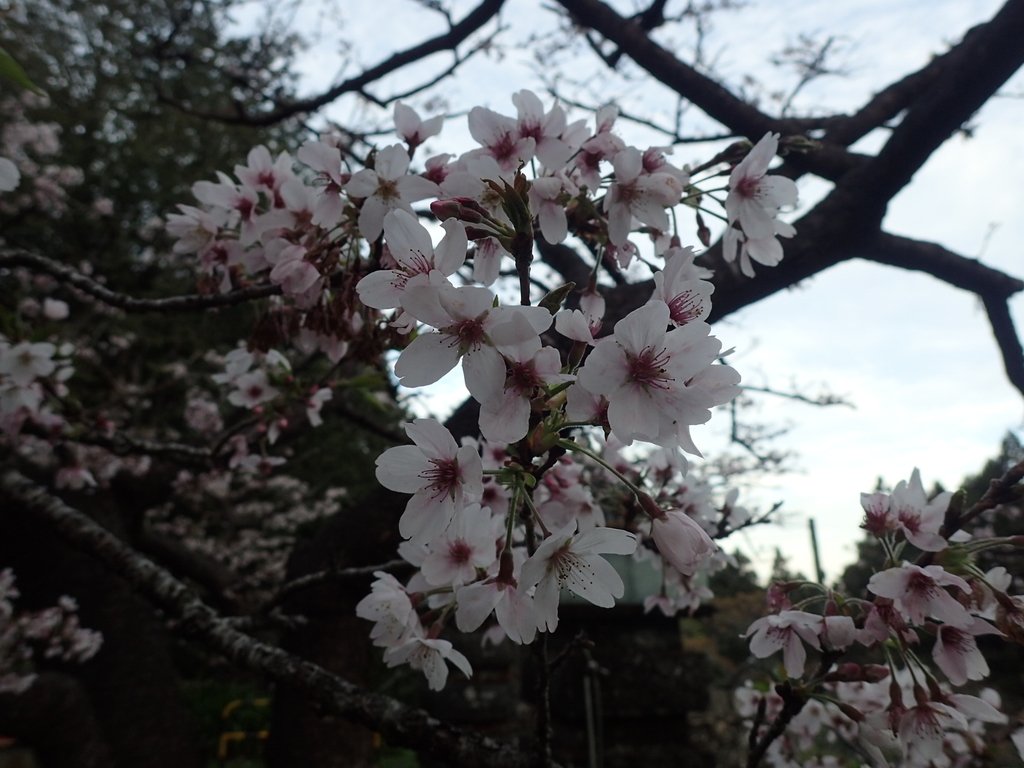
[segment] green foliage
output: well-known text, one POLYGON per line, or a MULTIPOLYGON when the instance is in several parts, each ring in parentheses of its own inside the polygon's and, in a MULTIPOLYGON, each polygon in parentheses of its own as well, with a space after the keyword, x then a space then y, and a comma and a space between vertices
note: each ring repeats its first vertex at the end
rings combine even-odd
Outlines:
POLYGON ((295 123, 263 130, 207 120, 186 113, 181 106, 202 105, 206 111, 229 111, 235 104, 250 106, 266 97, 240 88, 231 72, 264 71, 266 92, 288 93, 290 81, 281 70, 297 43, 293 37, 226 37, 222 31, 234 0, 202 3, 191 0, 37 0, 14 7, 0 29, 0 43, 24 68, 27 77, 48 94, 48 102, 29 109, 31 119, 60 125, 61 163, 82 168, 85 182, 72 189, 72 210, 55 223, 44 210, 22 213, 13 221, 0 221, 8 244, 36 248, 45 243, 45 255, 74 263, 88 259, 111 275, 112 288, 156 290, 158 269, 151 259, 139 260, 150 246, 160 250, 161 242, 148 242, 139 233, 153 216, 165 216, 179 202, 189 202, 191 184, 242 161, 253 144, 292 145, 300 129, 295 123), (96 216, 91 204, 99 197, 113 201, 113 216, 96 216))
POLYGON ((0 79, 7 80, 21 87, 39 93, 43 92, 30 80, 16 60, 4 49, 0 47, 0 79))

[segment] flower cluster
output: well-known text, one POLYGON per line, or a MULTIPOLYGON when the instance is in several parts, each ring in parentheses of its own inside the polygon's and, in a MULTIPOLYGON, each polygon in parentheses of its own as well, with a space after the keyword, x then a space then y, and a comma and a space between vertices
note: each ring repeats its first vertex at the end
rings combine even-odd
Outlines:
POLYGON ((100 632, 80 627, 77 614, 78 606, 72 598, 63 595, 55 606, 32 612, 15 611, 13 603, 19 596, 12 569, 0 570, 0 693, 19 693, 31 686, 35 676, 33 672, 33 659, 57 659, 67 662, 82 663, 97 653, 102 643, 100 632))
MULTIPOLYGON (((709 593, 694 576, 715 558, 715 541, 746 523, 735 503, 704 512, 697 482, 683 483, 684 453, 700 455, 690 430, 739 393, 737 371, 718 362, 723 349, 705 321, 711 309, 710 273, 695 264, 696 254, 671 233, 669 211, 695 189, 687 171, 671 165, 660 148, 629 148, 613 132, 614 110, 599 113, 595 131, 568 121, 559 106, 546 111, 532 93, 516 94, 517 118, 478 108, 470 113, 470 131, 481 146, 456 159, 435 155, 422 177, 436 183, 434 210, 445 236, 437 244, 409 208, 427 188, 403 182, 408 157, 398 144, 378 151, 373 171, 359 171, 340 191, 362 198, 356 225, 368 240, 383 236, 378 266, 356 284, 357 295, 368 308, 391 313, 390 324, 413 336, 395 362, 395 374, 405 387, 431 385, 460 364, 467 390, 479 404, 481 442, 458 443, 436 420, 419 419, 405 426, 413 445, 389 449, 378 460, 377 479, 387 488, 412 495, 399 524, 403 557, 419 569, 406 585, 382 573, 358 614, 375 622, 372 635, 390 663, 405 659, 424 670, 433 688, 443 683, 443 658, 465 667, 438 638, 450 624, 467 633, 494 616, 495 636, 522 643, 557 627, 559 598, 563 588, 596 605, 609 607, 624 594, 623 581, 605 555, 657 556, 665 575, 662 593, 648 605, 668 613, 696 607, 709 593), (605 308, 596 281, 601 261, 575 309, 561 308, 572 286, 533 303, 527 276, 536 235, 553 244, 572 234, 590 238, 618 269, 628 267, 638 247, 629 240, 636 228, 647 234, 664 267, 655 271, 652 295, 599 338, 605 308), (644 443, 665 457, 661 479, 618 467, 608 451, 636 451, 644 443), (580 478, 596 471, 619 485, 614 527, 580 478), (491 287, 504 259, 520 278, 520 304, 506 304, 491 287)), ((760 215, 737 203, 751 229, 777 214, 764 193, 760 215)), ((415 121, 398 131, 414 149, 415 121)), ((744 183, 734 193, 757 195, 744 183)), ((411 120, 405 108, 395 117, 411 120)))
MULTIPOLYGON (((974 554, 988 547, 1018 543, 1012 540, 976 539, 945 525, 949 512, 962 502, 962 494, 941 493, 928 499, 916 468, 909 481, 900 482, 891 493, 862 494, 866 530, 877 538, 886 558, 883 568, 872 575, 866 586, 872 600, 854 599, 801 581, 775 585, 770 592, 774 612, 755 621, 748 630, 751 654, 763 659, 781 651, 785 675, 790 681, 804 681, 801 695, 822 702, 839 701, 838 709, 820 705, 792 726, 789 741, 815 738, 827 718, 858 737, 876 762, 877 746, 888 740, 902 754, 906 765, 949 765, 949 756, 984 752, 981 723, 1007 723, 1007 717, 998 711, 998 697, 989 701, 957 692, 955 688, 986 679, 991 672, 977 640, 984 635, 1023 639, 1024 596, 1006 594, 1012 579, 1002 566, 983 572, 972 563, 974 554), (839 662, 857 647, 877 655, 883 666, 839 662), (815 671, 807 674, 808 647, 820 658, 815 671), (909 546, 922 552, 916 563, 901 558, 909 546), (838 682, 848 686, 839 693, 826 683, 838 682), (822 607, 821 614, 807 611, 816 604, 822 607), (929 649, 932 665, 925 661, 925 649, 929 649), (790 596, 801 596, 794 605, 790 596)), ((779 757, 789 749, 790 757, 775 764, 789 765, 795 750, 781 742, 772 748, 779 757)), ((793 696, 792 682, 786 692, 793 696)))

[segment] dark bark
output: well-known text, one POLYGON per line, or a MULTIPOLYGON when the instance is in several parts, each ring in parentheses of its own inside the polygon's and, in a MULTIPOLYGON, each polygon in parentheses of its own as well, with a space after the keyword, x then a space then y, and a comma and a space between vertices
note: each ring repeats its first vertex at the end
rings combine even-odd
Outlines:
MULTIPOLYGON (((169 640, 163 625, 130 584, 53 535, 52 529, 30 514, 21 500, 6 495, 0 502, 0 563, 13 568, 22 596, 15 605, 21 609, 33 610, 54 604, 59 596, 67 594, 78 600, 81 625, 103 633, 103 645, 94 658, 68 669, 78 680, 101 732, 96 738, 108 744, 112 765, 122 768, 145 765, 154 768, 187 768, 202 765, 191 720, 182 700, 169 640)), ((100 496, 80 501, 88 504, 94 516, 115 530, 119 529, 116 512, 100 496)), ((50 731, 60 731, 49 714, 50 731)), ((47 729, 44 722, 36 727, 47 729)))

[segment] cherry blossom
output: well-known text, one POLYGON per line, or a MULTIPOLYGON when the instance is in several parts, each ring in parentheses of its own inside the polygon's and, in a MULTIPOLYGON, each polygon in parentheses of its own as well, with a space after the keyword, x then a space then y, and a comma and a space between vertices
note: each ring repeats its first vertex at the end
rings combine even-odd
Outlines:
POLYGON ((427 553, 420 566, 424 578, 432 585, 453 585, 458 586, 475 581, 478 569, 485 570, 497 561, 496 540, 490 510, 483 508, 476 502, 460 511, 446 531, 427 545, 427 553))
POLYGON ((562 587, 600 607, 612 607, 616 598, 621 598, 624 593, 624 585, 620 576, 601 554, 629 555, 635 551, 637 542, 635 534, 622 530, 599 527, 576 534, 574 525, 547 537, 523 566, 520 585, 524 590, 536 586, 534 601, 539 616, 539 628, 552 632, 557 628, 559 592, 562 587))
POLYGON ((709 327, 699 320, 666 332, 670 311, 664 302, 652 301, 631 313, 617 323, 613 335, 599 341, 579 374, 579 384, 592 393, 606 396, 609 402, 608 420, 614 434, 627 445, 635 438, 668 446, 679 446, 692 453, 699 453, 689 437, 689 425, 706 422, 710 415, 708 408, 735 396, 738 377, 728 366, 700 377, 714 361, 721 348, 720 341, 708 335, 709 327))
POLYGON ((936 618, 955 627, 964 628, 971 625, 972 619, 965 608, 943 587, 954 586, 966 593, 971 591, 965 580, 947 572, 941 566, 931 565, 923 567, 904 562, 900 567, 874 574, 869 581, 868 589, 876 595, 893 599, 897 608, 915 624, 923 624, 926 617, 936 618))
POLYGON ((627 241, 634 217, 660 231, 667 231, 669 227, 669 218, 665 209, 678 203, 682 194, 683 185, 674 173, 644 173, 642 155, 637 149, 628 147, 616 154, 612 161, 615 171, 615 182, 610 188, 605 199, 604 207, 608 217, 608 232, 611 243, 618 246, 624 245, 627 241))
POLYGON ((704 529, 682 510, 674 509, 661 512, 660 516, 654 516, 652 523, 652 536, 659 552, 665 560, 681 573, 690 576, 716 551, 717 547, 704 529))
POLYGON ((397 134, 403 139, 411 152, 432 136, 439 134, 443 126, 444 116, 439 115, 425 121, 421 119, 416 110, 400 101, 396 101, 393 110, 393 118, 397 134))
POLYGON ((397 268, 376 270, 363 277, 357 287, 360 300, 368 306, 380 309, 390 309, 402 306, 403 295, 410 282, 420 275, 427 276, 434 270, 444 277, 450 277, 465 261, 468 243, 464 225, 455 219, 448 219, 442 225, 446 234, 435 250, 427 231, 413 215, 403 210, 394 210, 385 215, 383 226, 384 236, 391 256, 397 263, 397 268))
POLYGON ((937 665, 954 685, 963 685, 969 680, 981 680, 989 675, 989 667, 977 645, 975 636, 993 634, 1003 636, 1002 632, 981 619, 974 618, 968 627, 960 628, 946 623, 938 627, 932 654, 937 665))
POLYGON ((380 150, 376 155, 373 169, 367 168, 355 173, 345 186, 345 192, 354 198, 363 198, 358 219, 358 226, 362 235, 370 241, 376 240, 381 235, 385 213, 392 210, 403 210, 412 214, 411 203, 433 196, 437 191, 437 186, 423 177, 407 175, 409 164, 409 155, 401 145, 391 145, 380 150))
POLYGON ((729 193, 726 199, 725 208, 729 223, 738 223, 745 237, 752 240, 771 238, 776 234, 775 219, 781 207, 796 205, 798 195, 796 185, 792 180, 782 176, 766 176, 768 167, 778 150, 779 134, 767 133, 734 168, 729 179, 729 193))
POLYGON ((505 362, 491 339, 492 332, 503 323, 509 323, 514 315, 520 314, 528 321, 527 325, 517 324, 502 335, 502 344, 509 345, 523 343, 547 329, 552 321, 550 313, 539 307, 494 307, 494 294, 479 286, 456 287, 445 285, 418 285, 407 289, 403 298, 403 308, 417 319, 437 328, 436 332, 422 333, 404 350, 395 365, 395 372, 404 386, 414 387, 433 383, 450 371, 461 359, 467 388, 479 402, 485 403, 501 396, 505 380, 505 362))
POLYGON ((455 515, 472 499, 479 498, 482 491, 482 466, 480 457, 472 446, 459 447, 447 429, 434 419, 417 419, 405 425, 406 432, 416 445, 390 448, 378 457, 376 475, 379 482, 391 490, 413 494, 399 522, 399 530, 404 538, 412 539, 414 543, 427 543, 445 531, 455 515))
POLYGON ((748 629, 744 636, 751 637, 750 644, 751 653, 758 658, 765 658, 780 650, 783 650, 784 666, 789 677, 798 678, 802 676, 806 659, 805 643, 816 649, 821 649, 818 638, 822 625, 822 616, 802 611, 788 610, 776 614, 763 617, 755 621, 748 629))
POLYGON ((412 637, 399 644, 388 648, 384 655, 384 660, 388 667, 394 667, 407 662, 412 668, 423 672, 431 690, 442 690, 447 680, 448 672, 446 661, 451 662, 468 678, 472 676, 472 670, 469 662, 464 655, 455 649, 449 641, 435 638, 412 637))

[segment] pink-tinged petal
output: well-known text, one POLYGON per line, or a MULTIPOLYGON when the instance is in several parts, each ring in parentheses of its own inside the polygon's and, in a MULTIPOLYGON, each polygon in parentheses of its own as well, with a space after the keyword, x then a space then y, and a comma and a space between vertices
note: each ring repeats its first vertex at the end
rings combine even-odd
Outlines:
POLYGON ((358 198, 368 198, 376 192, 380 184, 380 180, 376 172, 370 169, 363 169, 354 174, 345 186, 345 190, 350 196, 358 198))
POLYGON ((396 181, 396 186, 401 199, 405 203, 415 202, 429 198, 438 196, 439 190, 437 184, 421 176, 405 176, 396 181))
POLYGON ((635 439, 643 439, 648 440, 657 436, 660 430, 660 415, 649 394, 639 387, 627 384, 618 390, 611 399, 608 410, 608 419, 611 429, 620 440, 627 443, 635 439))
POLYGON ((624 593, 624 585, 620 576, 606 560, 597 556, 588 558, 579 558, 567 572, 564 585, 573 593, 597 606, 607 608, 614 607, 615 598, 621 598, 624 593))
MULTIPOLYGON (((632 225, 633 216, 628 206, 622 203, 606 205, 609 239, 615 246, 623 246, 627 244, 632 225)), ((610 199, 610 193, 606 200, 610 199)))
POLYGON ((605 554, 630 555, 634 553, 637 545, 637 538, 635 534, 620 529, 605 527, 596 527, 581 533, 573 539, 572 551, 580 555, 605 554))
POLYGON ((504 388, 506 373, 504 360, 497 350, 489 346, 481 346, 466 354, 463 358, 463 371, 466 386, 470 393, 479 403, 484 404, 496 399, 501 398, 504 388))
POLYGON ((421 450, 414 446, 397 446, 387 450, 376 459, 376 476, 381 485, 391 490, 402 493, 414 493, 420 489, 424 481, 419 475, 430 468, 430 464, 421 450))
POLYGON ((459 358, 459 350, 450 337, 439 333, 425 333, 416 337, 406 349, 402 351, 395 365, 395 373, 399 378, 402 385, 408 387, 416 387, 431 384, 439 380, 457 365, 459 358))
POLYGON ((452 324, 455 320, 441 304, 440 299, 442 293, 452 288, 445 280, 444 284, 408 285, 402 297, 402 308, 419 321, 437 328, 443 328, 452 324))
POLYGON ((746 250, 750 257, 755 261, 766 266, 774 266, 781 262, 783 255, 783 249, 781 243, 773 236, 770 235, 763 238, 757 238, 751 237, 746 244, 746 250))
POLYGON ((399 521, 399 531, 403 538, 409 539, 415 544, 427 544, 443 534, 451 522, 456 510, 451 497, 447 496, 437 498, 431 489, 423 489, 416 492, 407 504, 405 511, 399 521))
POLYGON ((467 658, 460 652, 451 647, 446 654, 446 658, 468 678, 472 678, 472 668, 467 658))
POLYGON ((514 312, 510 309, 497 315, 506 318, 489 329, 488 334, 493 345, 503 352, 522 362, 532 357, 541 347, 541 342, 537 333, 530 324, 525 315, 514 312))
POLYGON ((759 185, 760 192, 765 195, 773 201, 774 206, 795 206, 798 200, 798 189, 796 184, 793 180, 783 176, 773 175, 762 178, 759 185))
POLYGON ((392 180, 398 180, 406 174, 409 166, 409 157, 405 147, 395 144, 382 149, 377 153, 374 164, 374 169, 381 179, 392 180))
POLYGON ((596 395, 610 395, 627 383, 628 365, 624 352, 614 339, 609 337, 598 341, 578 375, 578 382, 587 390, 596 395))
POLYGON ((456 592, 456 598, 457 604, 455 618, 458 629, 463 632, 472 632, 479 628, 488 617, 503 596, 497 585, 493 583, 477 583, 459 588, 456 592))
POLYGON ((421 126, 421 119, 415 109, 404 104, 400 101, 396 101, 393 110, 393 120, 395 125, 396 133, 407 141, 415 136, 421 126))
POLYGON ((514 443, 525 437, 529 428, 530 404, 526 398, 513 393, 506 392, 503 396, 482 405, 480 411, 479 424, 481 432, 489 442, 501 444, 514 443))
POLYGON ((533 599, 521 591, 507 588, 505 598, 498 603, 495 609, 495 615, 500 627, 513 642, 524 644, 532 643, 536 635, 538 624, 538 619, 533 599))
POLYGON ((567 221, 565 211, 559 204, 548 204, 541 207, 538 218, 542 235, 547 242, 554 244, 562 242, 568 234, 567 221))
POLYGON ((362 303, 369 307, 380 309, 391 309, 401 306, 403 293, 400 287, 406 282, 406 275, 394 270, 378 270, 363 277, 357 285, 357 293, 362 303))
POLYGON ((437 247, 435 254, 435 263, 440 271, 447 276, 453 274, 465 261, 468 250, 468 241, 464 225, 456 219, 448 219, 442 225, 446 233, 437 247))
POLYGON ((538 630, 552 632, 556 631, 558 623, 558 608, 560 587, 557 579, 553 577, 541 580, 533 599, 538 623, 538 630))
POLYGON ((1005 724, 1009 721, 1007 715, 1003 713, 987 702, 980 698, 964 694, 951 694, 950 699, 956 711, 975 720, 998 724, 1005 724))
POLYGON ((670 230, 670 219, 663 203, 652 197, 641 197, 632 204, 630 208, 632 215, 642 222, 662 232, 670 230))
MULTIPOLYGON (((784 646, 788 634, 769 627, 766 623, 755 630, 750 642, 750 651, 757 658, 767 658, 784 646)), ((766 621, 766 619, 761 619, 749 628, 748 632, 761 621, 766 621)))
POLYGON ((433 419, 421 418, 405 425, 405 431, 419 449, 425 454, 428 459, 450 459, 454 458, 459 447, 449 431, 439 422, 433 419))
POLYGON ((383 226, 383 219, 385 215, 391 208, 376 196, 366 198, 360 211, 357 223, 360 231, 369 241, 375 241, 381 234, 383 226))
POLYGON ((638 149, 629 147, 617 153, 612 160, 612 164, 614 169, 617 183, 622 184, 627 184, 637 178, 642 170, 642 155, 638 149))
POLYGON ((467 121, 469 130, 473 139, 483 146, 489 146, 501 138, 502 134, 510 130, 514 125, 514 121, 484 107, 475 107, 470 110, 467 121))
MULTIPOLYGON (((651 301, 630 313, 616 324, 614 332, 615 339, 630 353, 635 355, 647 348, 657 349, 664 348, 667 334, 666 329, 669 323, 669 309, 663 301, 651 301)), ((689 333, 686 328, 678 329, 673 333, 689 333)))
POLYGON ((563 310, 557 313, 554 320, 555 330, 562 335, 572 340, 593 345, 595 342, 586 317, 581 310, 563 310))
POLYGON ((783 648, 783 653, 784 665, 788 676, 794 678, 798 678, 803 675, 804 667, 806 660, 806 652, 800 639, 793 633, 788 639, 783 648))
POLYGON ((405 267, 411 268, 415 271, 430 271, 422 268, 432 260, 433 248, 429 232, 422 226, 414 215, 402 210, 396 210, 386 213, 383 223, 385 240, 394 258, 405 267))
POLYGON ((463 286, 439 291, 438 298, 440 304, 453 319, 474 319, 491 312, 493 307, 494 295, 490 290, 481 286, 463 286))
POLYGON ((478 500, 483 492, 483 472, 482 459, 473 446, 460 446, 456 452, 456 460, 460 468, 460 480, 462 484, 463 492, 473 500, 478 500))

